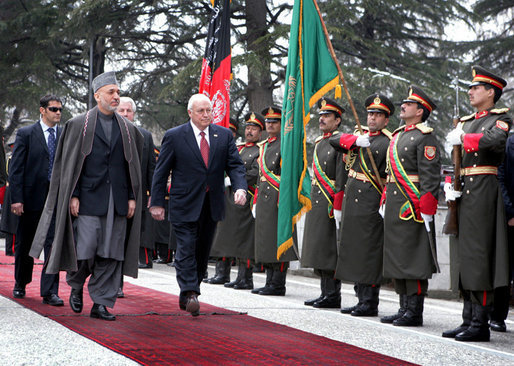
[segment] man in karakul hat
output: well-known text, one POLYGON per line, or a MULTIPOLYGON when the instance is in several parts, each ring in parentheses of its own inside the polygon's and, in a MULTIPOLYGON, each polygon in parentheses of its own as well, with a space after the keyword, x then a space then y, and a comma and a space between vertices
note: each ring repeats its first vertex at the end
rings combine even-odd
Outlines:
POLYGON ((140 157, 143 145, 143 137, 134 126, 116 112, 120 100, 118 84, 114 72, 107 72, 97 76, 93 81, 92 86, 97 106, 67 122, 57 148, 49 193, 30 253, 34 257, 39 258, 53 214, 56 214, 55 235, 51 255, 47 264, 47 273, 56 273, 61 270, 67 271, 67 282, 72 288, 69 301, 73 311, 81 313, 83 305, 83 285, 89 275, 88 291, 94 303, 89 316, 106 320, 115 320, 115 316, 105 308, 114 306, 122 273, 137 278, 141 210, 135 208, 141 206, 141 176, 140 157))

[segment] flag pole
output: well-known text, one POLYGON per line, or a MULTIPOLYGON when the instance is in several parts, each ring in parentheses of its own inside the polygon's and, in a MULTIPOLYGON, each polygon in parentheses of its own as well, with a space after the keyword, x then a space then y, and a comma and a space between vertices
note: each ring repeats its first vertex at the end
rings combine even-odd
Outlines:
MULTIPOLYGON (((349 92, 347 85, 338 61, 335 54, 332 44, 329 37, 328 31, 325 24, 316 0, 312 0, 320 18, 322 27, 324 32, 328 47, 331 55, 337 68, 339 76, 346 94, 356 122, 359 131, 362 136, 363 130, 352 99, 349 92)), ((376 180, 380 187, 383 192, 383 186, 381 178, 370 148, 367 146, 366 150, 373 169, 376 180)))

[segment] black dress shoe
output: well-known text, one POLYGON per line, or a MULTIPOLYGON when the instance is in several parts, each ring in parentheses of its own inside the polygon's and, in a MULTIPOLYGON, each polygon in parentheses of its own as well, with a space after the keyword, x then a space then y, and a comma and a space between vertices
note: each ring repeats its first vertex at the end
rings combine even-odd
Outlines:
POLYGON ((83 308, 83 291, 82 289, 78 290, 76 290, 72 288, 69 299, 70 306, 73 311, 77 313, 81 312, 83 308))
POLYGON ((231 288, 235 288, 233 287, 241 282, 239 279, 236 279, 236 280, 229 282, 224 283, 224 287, 231 288))
POLYGON ((460 333, 455 336, 455 340, 459 341, 468 342, 490 342, 490 331, 488 327, 476 327, 470 326, 468 329, 460 333))
POLYGON ((196 293, 192 291, 190 291, 187 296, 186 304, 185 309, 187 312, 191 313, 192 316, 197 316, 199 315, 200 305, 196 293))
POLYGON ((339 297, 326 297, 328 296, 324 297, 320 300, 315 302, 313 305, 314 308, 340 308, 341 304, 341 298, 339 297))
POLYGON ((13 291, 13 297, 16 298, 24 298, 26 294, 25 289, 25 288, 16 284, 15 285, 13 291))
POLYGON ((499 321, 490 320, 490 329, 497 332, 505 332, 507 331, 505 322, 503 320, 499 321))
POLYGON ((167 259, 157 258, 159 259, 155 259, 153 262, 153 263, 160 264, 166 264, 170 262, 171 261, 165 260, 167 259))
POLYGON ((121 287, 118 290, 117 294, 117 298, 124 298, 124 293, 121 287))
POLYGON ((447 338, 455 338, 457 334, 461 333, 468 329, 470 324, 466 325, 463 324, 458 327, 454 329, 445 331, 442 333, 442 337, 447 338))
POLYGON ((138 266, 139 269, 149 269, 153 268, 153 265, 151 263, 145 264, 147 263, 140 263, 138 266))
POLYGON ((230 281, 230 279, 229 278, 221 277, 213 277, 208 280, 207 283, 212 284, 224 284, 230 281))
POLYGON ((309 306, 313 306, 314 303, 321 300, 325 296, 320 295, 318 298, 304 301, 304 305, 309 306))
POLYGON ((175 261, 170 261, 172 262, 168 262, 167 265, 167 266, 174 267, 175 267, 175 261))
POLYGON ((90 317, 109 321, 113 321, 117 318, 113 314, 109 313, 107 309, 104 305, 98 304, 95 303, 92 308, 90 313, 90 317))
POLYGON ((42 302, 43 304, 47 304, 53 306, 62 306, 64 305, 64 301, 56 294, 52 294, 48 296, 44 296, 42 302))

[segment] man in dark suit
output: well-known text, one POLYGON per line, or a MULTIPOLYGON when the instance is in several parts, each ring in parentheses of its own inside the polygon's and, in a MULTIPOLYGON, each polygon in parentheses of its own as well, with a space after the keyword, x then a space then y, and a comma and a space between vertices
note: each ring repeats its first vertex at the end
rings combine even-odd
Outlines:
MULTIPOLYGON (((23 298, 25 294, 25 288, 32 280, 32 275, 34 259, 28 255, 48 192, 57 142, 60 135, 60 130, 57 125, 61 118, 62 104, 60 99, 54 95, 46 95, 40 99, 40 109, 41 119, 34 124, 18 130, 10 166, 9 182, 11 199, 11 212, 20 217, 17 232, 19 241, 15 247, 15 284, 12 295, 16 298, 23 298)), ((40 293, 43 298, 43 303, 55 306, 63 306, 63 301, 58 296, 59 274, 47 274, 45 268, 43 268, 40 287, 40 293)), ((51 225, 44 245, 45 261, 49 254, 53 237, 53 225, 51 225)))
POLYGON ((234 200, 236 204, 244 205, 246 201, 246 190, 245 169, 238 152, 232 134, 228 129, 212 124, 212 106, 209 98, 202 94, 195 94, 190 99, 188 105, 189 122, 167 131, 162 141, 161 150, 153 178, 150 213, 158 221, 164 220, 166 184, 171 170, 172 178, 169 196, 169 219, 173 225, 176 234, 177 242, 175 265, 180 292, 179 304, 181 309, 189 312, 194 316, 198 315, 200 307, 197 297, 200 293, 200 284, 206 269, 216 223, 224 218, 224 173, 226 172, 230 178, 234 193, 234 200))

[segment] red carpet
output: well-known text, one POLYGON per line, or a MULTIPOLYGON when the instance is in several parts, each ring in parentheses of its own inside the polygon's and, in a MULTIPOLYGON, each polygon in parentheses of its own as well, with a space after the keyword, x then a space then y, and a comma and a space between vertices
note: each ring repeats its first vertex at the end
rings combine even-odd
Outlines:
MULTIPOLYGON (((405 365, 409 363, 347 344, 277 324, 201 303, 201 315, 195 318, 178 309, 178 296, 168 294, 127 283, 125 287, 126 298, 118 300, 112 312, 117 315, 117 321, 111 322, 89 318, 89 311, 92 305, 88 295, 84 294, 84 310, 82 314, 74 314, 68 304, 69 287, 64 281, 65 275, 61 274, 61 296, 65 301, 65 306, 57 308, 42 304, 39 294, 39 277, 42 265, 35 265, 33 282, 27 287, 26 298, 15 300, 20 304, 39 313, 100 344, 144 365, 184 364, 191 365, 321 365, 405 365)), ((0 294, 12 299, 13 277, 14 268, 13 257, 6 257, 0 251, 0 294)))

